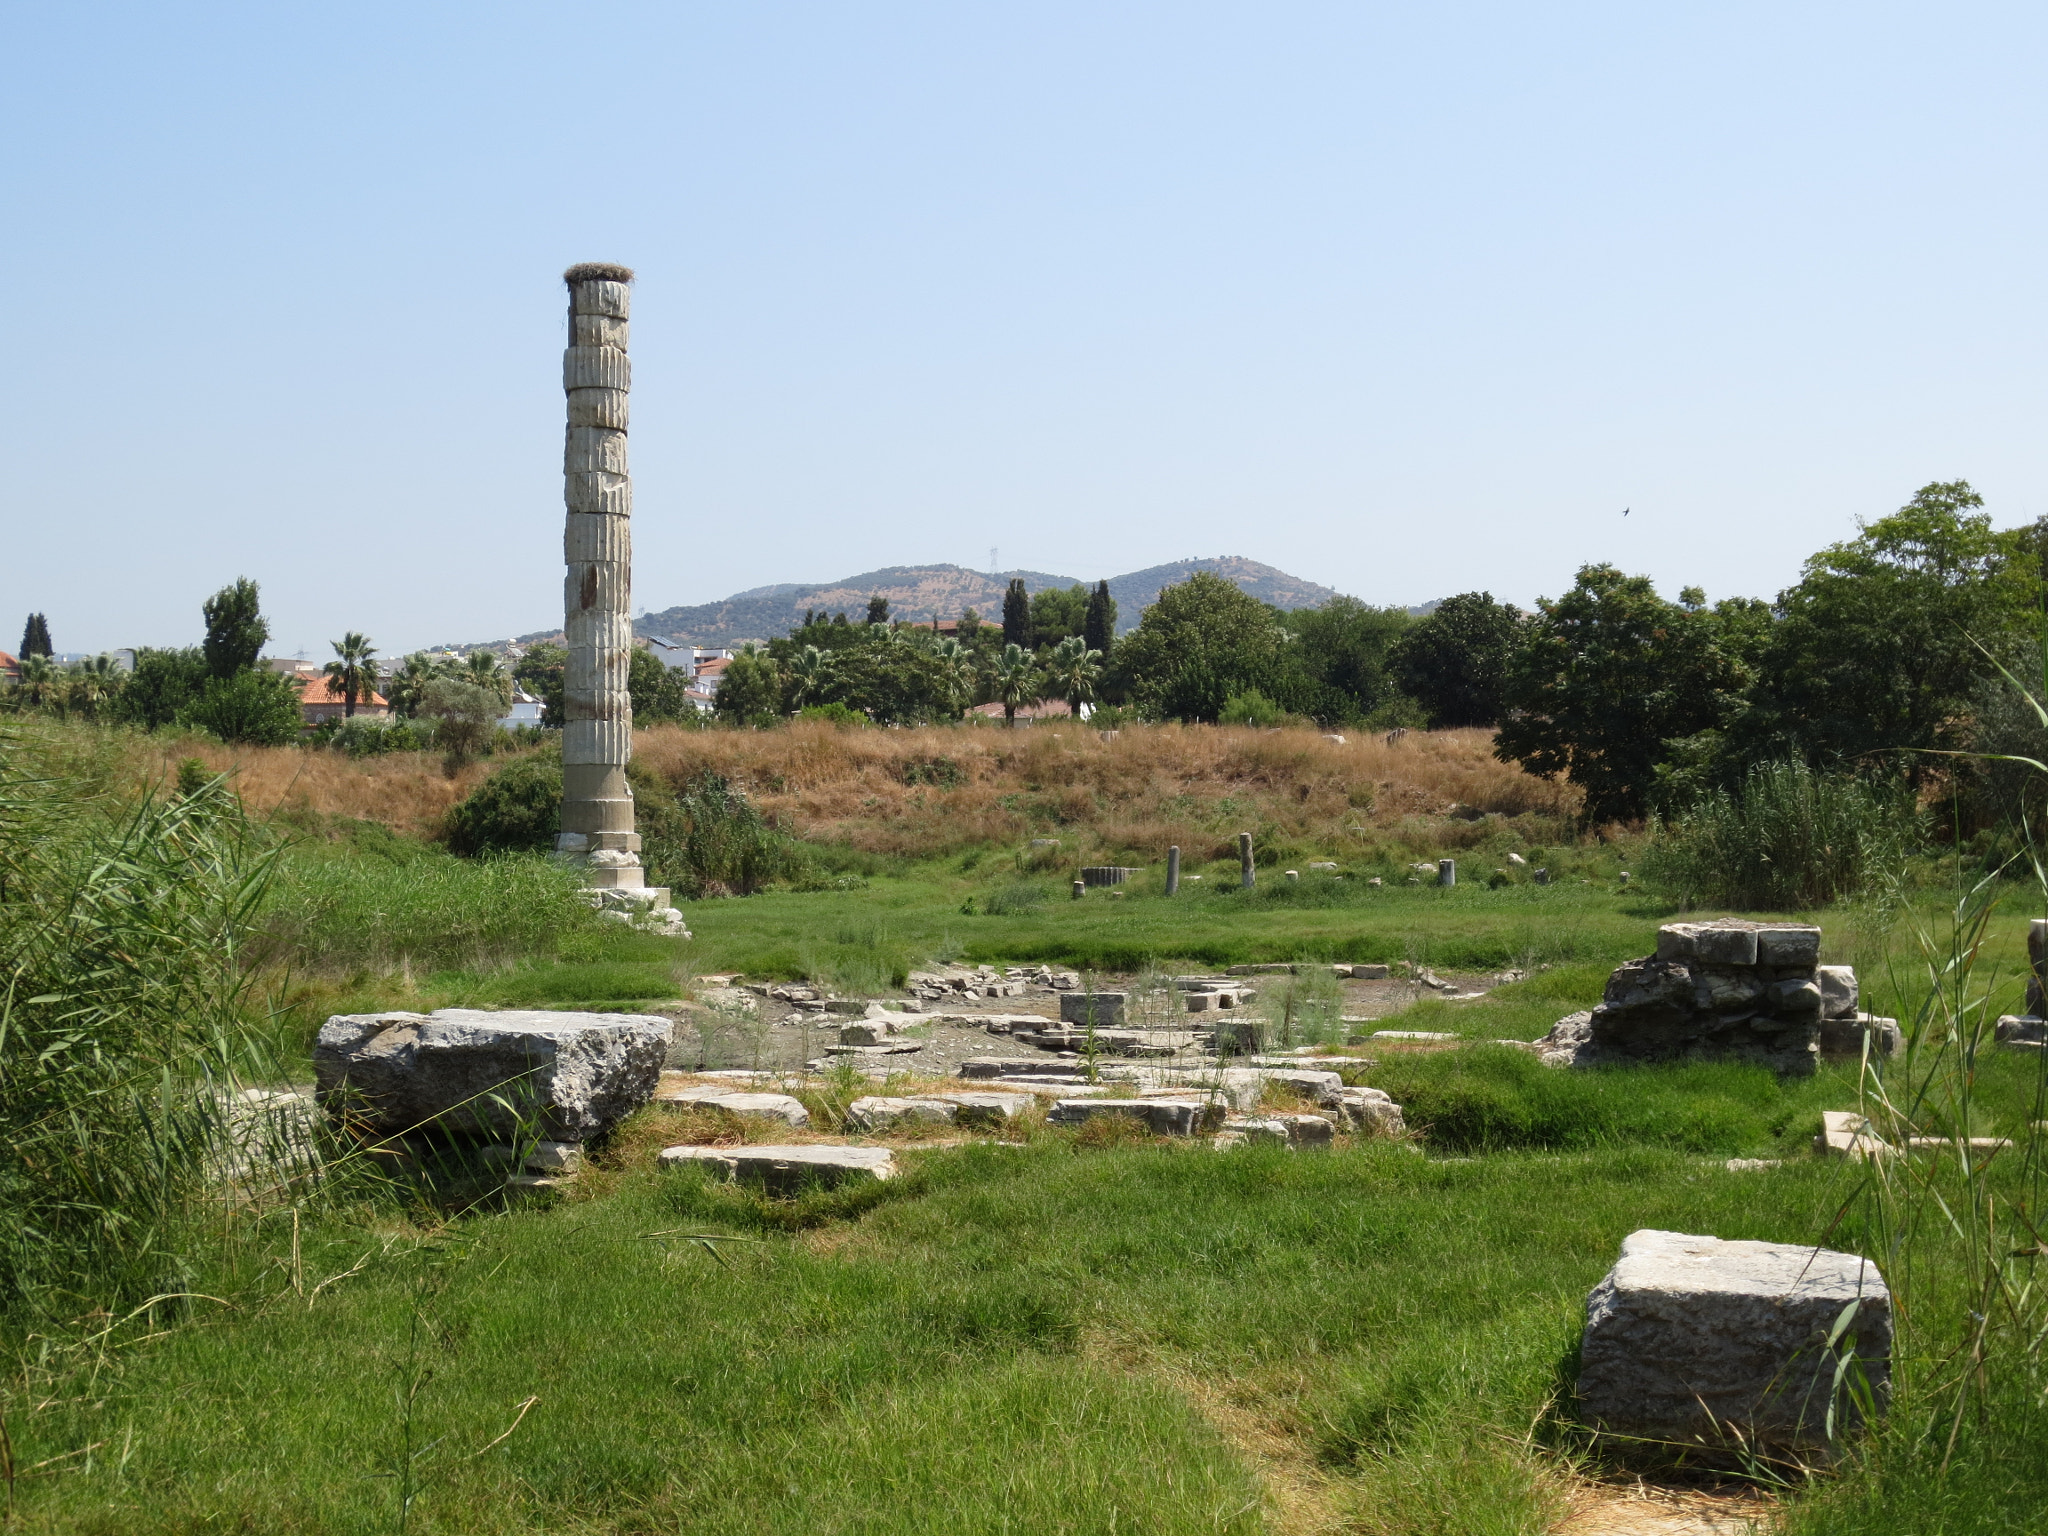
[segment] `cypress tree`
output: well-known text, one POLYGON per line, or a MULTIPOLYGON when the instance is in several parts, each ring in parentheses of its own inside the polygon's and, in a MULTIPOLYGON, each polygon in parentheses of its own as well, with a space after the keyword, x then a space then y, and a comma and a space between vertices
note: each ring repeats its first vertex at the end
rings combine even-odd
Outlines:
POLYGON ((20 658, 25 659, 32 656, 50 657, 53 653, 45 614, 38 612, 28 615, 20 647, 20 658))
POLYGON ((1107 656, 1114 638, 1116 615, 1116 605, 1105 579, 1098 582, 1097 588, 1090 597, 1084 622, 1084 637, 1087 647, 1107 656))
POLYGON ((1029 598, 1023 578, 1013 578, 1010 582, 1004 598, 1003 621, 1004 643, 1018 645, 1028 652, 1033 649, 1032 642, 1029 598))

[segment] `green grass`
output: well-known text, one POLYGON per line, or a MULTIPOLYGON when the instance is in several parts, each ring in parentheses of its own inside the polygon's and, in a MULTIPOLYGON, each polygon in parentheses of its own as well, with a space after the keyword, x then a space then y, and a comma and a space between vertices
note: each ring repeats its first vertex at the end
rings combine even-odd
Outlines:
MULTIPOLYGON (((206 1277, 233 1308, 116 1359, 90 1392, 9 1417, 20 1465, 100 1443, 70 1474, 22 1484, 25 1529, 55 1531, 246 1529, 348 1533, 394 1531, 408 1443, 418 1486, 408 1529, 430 1531, 950 1532, 1261 1531, 1261 1493, 1245 1449, 1203 1403, 1219 1391, 1331 1477, 1335 1504, 1378 1529, 1536 1532, 1553 1508, 1547 1462, 1523 1439, 1565 1370, 1583 1300, 1628 1231, 1644 1225, 1796 1241, 1824 1223, 1844 1176, 1817 1162, 1750 1177, 1674 1154, 1637 1149, 1440 1164, 1390 1145, 1316 1156, 1171 1147, 1080 1153, 1056 1141, 937 1154, 857 1211, 817 1209, 814 1230, 791 1232, 769 1207, 689 1173, 628 1173, 611 1196, 546 1211, 469 1218, 423 1252, 385 1257, 307 1304, 278 1269, 206 1277), (658 1233, 732 1232, 722 1260, 658 1233), (516 1431, 486 1450, 534 1397, 516 1431)), ((387 1238, 333 1221, 303 1237, 307 1287, 386 1247, 387 1238)))
POLYGON ((1305 881, 1295 886, 1267 874, 1253 893, 1203 883, 1168 901, 1150 871, 1118 898, 1096 890, 1077 902, 1048 882, 1046 901, 1020 901, 1014 873, 959 872, 953 865, 928 864, 903 874, 876 877, 860 892, 771 892, 740 900, 704 901, 688 906, 699 970, 737 970, 762 977, 810 974, 820 936, 858 930, 858 943, 907 957, 1051 963, 1130 972, 1164 960, 1209 967, 1306 958, 1376 962, 1407 960, 1443 968, 1489 968, 1538 962, 1596 962, 1609 967, 1654 945, 1655 927, 1669 911, 1639 895, 1589 885, 1368 888, 1362 881, 1305 881), (990 898, 1009 910, 990 915, 990 898))

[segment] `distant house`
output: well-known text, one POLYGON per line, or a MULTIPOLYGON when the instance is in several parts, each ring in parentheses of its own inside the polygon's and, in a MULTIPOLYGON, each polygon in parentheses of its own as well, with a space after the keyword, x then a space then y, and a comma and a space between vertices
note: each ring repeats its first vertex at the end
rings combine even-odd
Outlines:
POLYGON ((21 666, 17 657, 0 650, 0 685, 11 686, 18 685, 21 677, 21 666))
MULTIPOLYGON (((302 684, 301 713, 305 726, 316 726, 328 720, 342 718, 346 712, 346 700, 338 684, 321 672, 299 670, 285 673, 302 684)), ((381 695, 373 691, 365 695, 358 695, 353 714, 358 718, 389 718, 391 711, 388 701, 381 695)))
POLYGON ((497 722, 504 727, 539 727, 542 723, 543 701, 515 685, 513 699, 508 713, 497 722))

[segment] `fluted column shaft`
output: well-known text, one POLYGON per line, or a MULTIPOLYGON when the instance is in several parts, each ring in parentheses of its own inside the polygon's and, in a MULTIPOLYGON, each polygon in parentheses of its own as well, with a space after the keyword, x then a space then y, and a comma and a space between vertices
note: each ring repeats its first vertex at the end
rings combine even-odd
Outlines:
POLYGON ((567 402, 565 457, 565 629, 568 658, 565 672, 563 743, 564 796, 559 847, 564 854, 610 854, 592 863, 609 867, 608 885, 642 885, 636 856, 639 844, 625 768, 630 756, 632 721, 628 679, 633 639, 631 616, 631 486, 627 450, 630 365, 627 350, 631 271, 621 267, 594 264, 569 268, 569 333, 563 379, 567 402))

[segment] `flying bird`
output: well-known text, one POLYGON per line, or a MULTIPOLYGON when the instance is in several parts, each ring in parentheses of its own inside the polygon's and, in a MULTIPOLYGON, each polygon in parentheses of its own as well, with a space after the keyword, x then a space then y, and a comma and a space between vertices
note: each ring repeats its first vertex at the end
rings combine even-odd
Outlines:
POLYGON ((1625 508, 1622 515, 1625 517, 1629 515, 1631 508, 1625 508))

